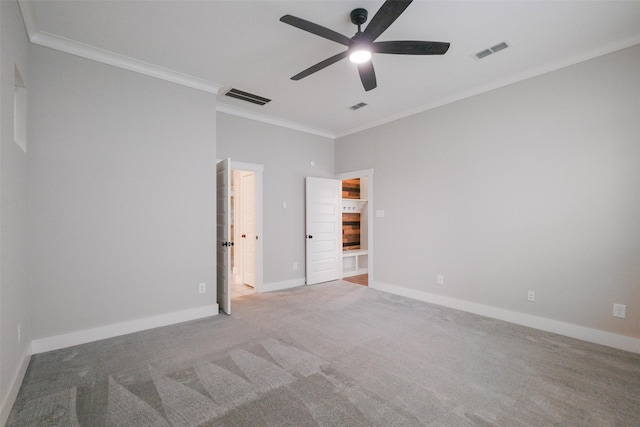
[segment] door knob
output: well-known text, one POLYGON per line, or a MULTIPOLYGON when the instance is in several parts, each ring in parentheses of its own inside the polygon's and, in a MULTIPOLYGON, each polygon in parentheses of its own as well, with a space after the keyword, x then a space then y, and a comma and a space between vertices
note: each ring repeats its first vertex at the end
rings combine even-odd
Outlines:
POLYGON ((242 234, 241 236, 242 238, 246 238, 246 234, 242 234))
POLYGON ((306 236, 310 239, 314 237, 311 235, 306 236))

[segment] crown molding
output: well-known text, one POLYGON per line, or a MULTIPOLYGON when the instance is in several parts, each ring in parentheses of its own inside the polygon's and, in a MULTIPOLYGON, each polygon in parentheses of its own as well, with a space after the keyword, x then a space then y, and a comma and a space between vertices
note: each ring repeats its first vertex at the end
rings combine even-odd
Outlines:
POLYGON ((28 37, 31 43, 95 61, 184 86, 215 94, 224 86, 217 83, 199 78, 135 59, 109 51, 44 32, 39 30, 31 1, 18 0, 28 37))
POLYGON ((223 104, 218 100, 216 107, 217 111, 232 115, 241 117, 285 128, 332 139, 335 139, 335 134, 327 130, 311 127, 295 122, 289 121, 265 114, 261 113, 258 113, 227 104, 223 104))
POLYGON ((636 34, 628 37, 604 44, 585 51, 580 52, 545 65, 504 79, 497 80, 491 83, 427 104, 392 115, 380 120, 369 123, 359 127, 335 134, 336 139, 389 123, 449 104, 484 93, 539 76, 586 61, 611 53, 640 44, 640 34, 636 34))
MULTIPOLYGON (((632 34, 625 38, 613 41, 550 63, 540 67, 463 92, 411 109, 341 132, 337 132, 316 128, 299 123, 282 119, 265 114, 254 112, 227 104, 217 103, 217 111, 273 125, 333 139, 337 139, 386 124, 471 97, 532 78, 623 49, 640 44, 640 34, 632 34)), ((218 95, 223 85, 158 66, 51 34, 39 30, 32 4, 27 0, 18 0, 26 30, 31 43, 50 48, 145 75, 218 95)))
MULTIPOLYGON (((53 49, 127 70, 217 95, 224 86, 214 82, 208 81, 161 67, 89 45, 74 41, 39 30, 35 13, 31 2, 27 0, 18 0, 29 41, 33 44, 53 49)), ((221 112, 277 126, 328 138, 334 139, 335 135, 331 132, 259 113, 217 102, 216 110, 221 112)))

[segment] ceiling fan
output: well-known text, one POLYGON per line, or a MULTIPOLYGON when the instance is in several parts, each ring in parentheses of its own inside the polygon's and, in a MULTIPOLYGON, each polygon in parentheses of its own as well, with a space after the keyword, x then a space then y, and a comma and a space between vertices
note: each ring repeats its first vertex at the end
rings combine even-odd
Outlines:
POLYGON ((347 50, 324 60, 291 77, 292 80, 299 80, 325 68, 347 57, 352 62, 357 64, 359 75, 366 92, 377 87, 375 72, 371 61, 372 53, 415 55, 444 55, 451 44, 444 42, 418 41, 375 41, 405 10, 413 0, 386 0, 362 32, 361 27, 367 20, 368 14, 367 9, 359 8, 355 9, 350 13, 351 22, 359 27, 356 34, 350 38, 325 27, 291 15, 281 16, 280 21, 319 36, 346 46, 347 50))

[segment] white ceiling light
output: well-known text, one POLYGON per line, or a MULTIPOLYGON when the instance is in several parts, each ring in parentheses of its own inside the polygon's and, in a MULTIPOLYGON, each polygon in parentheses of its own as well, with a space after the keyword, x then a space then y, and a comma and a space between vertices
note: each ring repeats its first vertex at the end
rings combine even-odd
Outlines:
POLYGON ((357 49, 350 53, 349 57, 349 61, 356 64, 361 64, 366 62, 370 60, 372 56, 372 54, 367 48, 363 47, 357 49))

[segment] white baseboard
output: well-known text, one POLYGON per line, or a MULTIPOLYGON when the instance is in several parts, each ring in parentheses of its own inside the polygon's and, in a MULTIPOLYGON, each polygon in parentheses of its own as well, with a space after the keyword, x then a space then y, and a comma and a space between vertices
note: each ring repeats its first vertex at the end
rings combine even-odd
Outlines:
POLYGON ((305 285, 305 278, 295 279, 286 281, 267 283, 261 285, 258 290, 259 293, 269 292, 287 289, 305 285))
POLYGON ((640 339, 568 323, 536 316, 504 309, 471 302, 390 284, 375 281, 371 287, 378 290, 418 300, 509 322, 590 342, 640 354, 640 339))
POLYGON ((32 354, 40 353, 59 349, 118 336, 141 331, 207 317, 218 314, 219 310, 218 304, 206 306, 139 319, 92 328, 55 336, 38 339, 32 341, 31 346, 32 354))
POLYGON ((24 354, 22 357, 22 362, 11 381, 7 395, 3 401, 0 410, 0 426, 5 426, 12 408, 21 386, 29 364, 31 352, 29 345, 25 350, 24 354))

